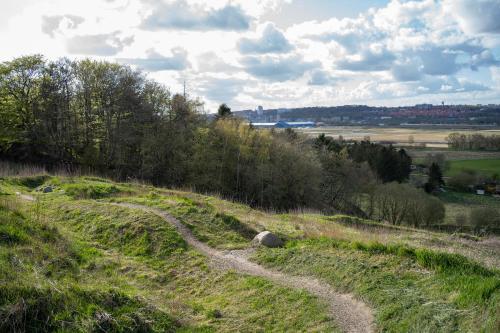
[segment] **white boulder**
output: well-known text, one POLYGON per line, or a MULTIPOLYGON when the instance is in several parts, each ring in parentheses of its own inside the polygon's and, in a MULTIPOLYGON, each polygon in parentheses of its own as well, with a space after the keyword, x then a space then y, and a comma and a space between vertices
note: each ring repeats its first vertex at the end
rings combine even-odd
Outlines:
POLYGON ((279 247, 283 245, 283 241, 278 237, 272 233, 268 231, 263 231, 255 236, 253 240, 253 243, 257 245, 261 245, 272 248, 279 247))

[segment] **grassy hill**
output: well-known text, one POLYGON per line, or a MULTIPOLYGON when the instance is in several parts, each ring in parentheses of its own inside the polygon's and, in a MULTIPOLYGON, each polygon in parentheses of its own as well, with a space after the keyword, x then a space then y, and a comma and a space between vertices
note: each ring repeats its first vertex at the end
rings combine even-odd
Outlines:
POLYGON ((115 205, 124 202, 158 208, 171 214, 188 227, 198 240, 221 251, 250 249, 253 236, 261 230, 270 230, 286 241, 285 246, 277 249, 260 248, 251 253, 251 261, 284 274, 315 277, 343 293, 347 293, 371 307, 375 318, 375 331, 402 332, 499 332, 500 325, 500 240, 494 237, 479 239, 384 225, 347 216, 324 216, 312 213, 272 214, 214 197, 135 184, 120 184, 94 177, 66 177, 33 176, 29 177, 6 177, 0 180, 0 331, 99 331, 134 332, 157 331, 203 332, 308 331, 339 332, 339 327, 329 314, 325 302, 300 288, 291 288, 269 280, 214 266, 205 256, 188 244, 172 226, 159 216, 140 210, 115 205))

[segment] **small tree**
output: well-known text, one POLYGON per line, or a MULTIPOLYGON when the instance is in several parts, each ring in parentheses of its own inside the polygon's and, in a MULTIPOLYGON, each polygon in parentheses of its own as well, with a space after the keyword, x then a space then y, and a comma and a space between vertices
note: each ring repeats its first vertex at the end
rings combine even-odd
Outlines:
POLYGON ((229 107, 224 103, 220 105, 218 109, 217 118, 223 118, 231 116, 232 112, 231 113, 231 108, 229 107))

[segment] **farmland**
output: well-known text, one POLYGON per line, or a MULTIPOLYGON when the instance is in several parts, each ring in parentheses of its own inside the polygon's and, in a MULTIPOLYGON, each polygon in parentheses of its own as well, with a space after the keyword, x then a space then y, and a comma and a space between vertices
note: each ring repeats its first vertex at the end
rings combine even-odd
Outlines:
POLYGON ((301 129, 300 131, 310 136, 315 137, 322 133, 328 136, 338 137, 339 135, 348 140, 362 140, 369 137, 371 141, 378 142, 383 142, 383 141, 406 145, 411 143, 410 137, 412 137, 414 145, 424 144, 428 147, 447 148, 446 138, 450 133, 459 132, 457 133, 472 134, 479 133, 485 135, 496 135, 500 134, 500 129, 493 129, 489 130, 469 129, 454 130, 450 129, 426 128, 413 128, 379 127, 343 126, 335 126, 333 127, 324 127, 301 129))
POLYGON ((468 159, 466 160, 454 160, 449 162, 449 167, 444 174, 447 176, 453 176, 459 173, 464 170, 473 170, 480 174, 491 177, 496 174, 500 176, 500 159, 468 159))

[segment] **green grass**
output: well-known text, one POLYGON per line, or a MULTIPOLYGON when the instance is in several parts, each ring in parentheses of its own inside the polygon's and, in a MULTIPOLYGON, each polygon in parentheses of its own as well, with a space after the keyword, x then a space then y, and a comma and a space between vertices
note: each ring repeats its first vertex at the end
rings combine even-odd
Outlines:
POLYGON ((461 216, 466 218, 468 220, 472 209, 480 207, 491 207, 496 209, 500 209, 500 200, 491 196, 483 196, 470 193, 448 191, 439 194, 439 198, 444 202, 446 211, 444 224, 457 225, 457 217, 461 216))
POLYGON ((437 253, 426 250, 417 250, 403 246, 394 246, 390 247, 380 244, 372 244, 339 242, 329 239, 294 241, 283 249, 262 249, 255 255, 255 260, 264 265, 294 274, 314 275, 326 281, 341 291, 353 292, 370 304, 376 309, 377 330, 391 332, 466 332, 475 331, 496 332, 499 324, 498 319, 500 295, 499 290, 500 280, 497 273, 490 272, 459 256, 437 253))
POLYGON ((10 332, 33 331, 72 331, 76 332, 95 331, 104 328, 110 331, 173 331, 179 326, 169 314, 161 311, 137 298, 125 294, 107 285, 88 287, 78 282, 85 266, 90 264, 96 251, 77 242, 71 242, 58 232, 57 228, 36 220, 22 212, 11 209, 2 204, 0 208, 0 222, 2 238, 0 245, 0 331, 10 332))
MULTIPOLYGON (((403 244, 340 240, 330 238, 304 239, 292 232, 281 236, 289 241, 286 249, 260 249, 255 258, 259 263, 295 274, 313 275, 326 280, 338 289, 348 292, 353 292, 375 308, 377 317, 377 323, 380 330, 393 332, 408 331, 418 332, 425 331, 442 331, 446 332, 465 331, 473 331, 477 327, 486 332, 495 332, 500 322, 496 318, 500 296, 500 274, 496 271, 488 269, 461 255, 435 251, 424 248, 416 248, 403 244)), ((164 196, 144 196, 140 198, 120 198, 116 200, 135 202, 168 210, 196 232, 210 234, 220 228, 210 229, 215 210, 214 201, 198 197, 183 198, 176 194, 164 196)), ((330 223, 339 223, 350 228, 386 228, 378 223, 353 218, 346 216, 337 216, 325 219, 330 223)), ((235 244, 228 238, 211 237, 201 239, 222 248, 232 248, 235 244)), ((413 232, 408 228, 389 228, 394 232, 402 231, 413 232)), ((293 216, 281 215, 281 220, 293 220, 293 216)))
POLYGON ((482 174, 490 177, 494 175, 500 175, 500 158, 498 159, 485 159, 463 160, 459 160, 449 161, 449 168, 445 171, 445 176, 454 176, 465 170, 473 170, 480 174, 482 174))
POLYGON ((235 249, 247 247, 250 245, 252 239, 258 232, 250 226, 243 224, 235 217, 224 213, 218 212, 207 200, 195 201, 189 198, 173 195, 167 197, 160 195, 156 192, 154 192, 138 197, 131 197, 115 198, 111 201, 124 202, 129 202, 146 205, 166 210, 186 224, 197 238, 202 241, 213 247, 223 249, 235 249))
MULTIPOLYGON (((252 259, 263 265, 293 274, 315 276, 327 282, 339 291, 352 293, 373 308, 378 331, 397 332, 498 332, 500 327, 500 275, 496 268, 488 268, 464 255, 434 250, 433 244, 448 244, 445 235, 404 228, 388 228, 377 223, 345 216, 324 217, 316 214, 270 214, 250 209, 246 206, 188 192, 170 191, 144 186, 114 183, 98 178, 53 178, 45 178, 42 184, 22 179, 0 181, 3 220, 0 224, 0 282, 9 281, 0 294, 0 316, 11 313, 22 299, 29 299, 34 308, 42 305, 56 315, 48 330, 40 319, 51 315, 25 310, 30 323, 41 330, 89 331, 99 325, 116 325, 109 331, 124 331, 125 325, 141 328, 143 323, 147 324, 145 331, 251 332, 256 331, 336 331, 335 324, 326 316, 327 306, 305 292, 282 287, 264 279, 214 269, 204 257, 188 246, 171 226, 161 218, 143 211, 117 206, 112 202, 132 202, 166 210, 191 229, 200 240, 220 249, 247 248, 255 234, 265 229, 274 231, 287 242, 285 248, 275 249, 260 248, 252 259), (12 192, 35 192, 38 199, 35 203, 16 203, 12 192), (67 190, 68 186, 86 194, 89 187, 104 195, 80 195, 67 190), (35 189, 49 184, 57 188, 53 193, 41 194, 35 189), (425 236, 425 243, 416 245, 414 240, 425 236)), ((446 194, 450 204, 466 205, 479 198, 446 194)), ((453 239, 453 252, 461 250, 459 241, 453 239)), ((11 325, 21 325, 22 321, 12 320, 11 325)), ((463 253, 470 254, 472 248, 464 248, 463 253)))
MULTIPOLYGON (((6 241, 0 244, 0 282, 0 286, 0 318, 5 325, 0 331, 29 328, 28 331, 96 331, 100 327, 112 332, 167 331, 194 332, 316 331, 321 332, 337 331, 334 324, 326 315, 326 306, 305 292, 282 287, 263 279, 213 269, 204 257, 189 247, 169 224, 159 217, 141 211, 88 200, 76 200, 64 190, 40 195, 37 203, 16 202, 14 196, 5 196, 3 212, 6 219, 1 220, 6 241)), ((207 228, 201 229, 204 233, 222 226, 228 234, 247 236, 248 230, 234 218, 214 213, 207 228)), ((66 180, 49 179, 46 183, 57 183, 61 188, 66 180)), ((25 191, 30 188, 13 188, 10 183, 8 191, 19 190, 25 191)), ((173 198, 170 200, 187 203, 187 199, 173 198)))

